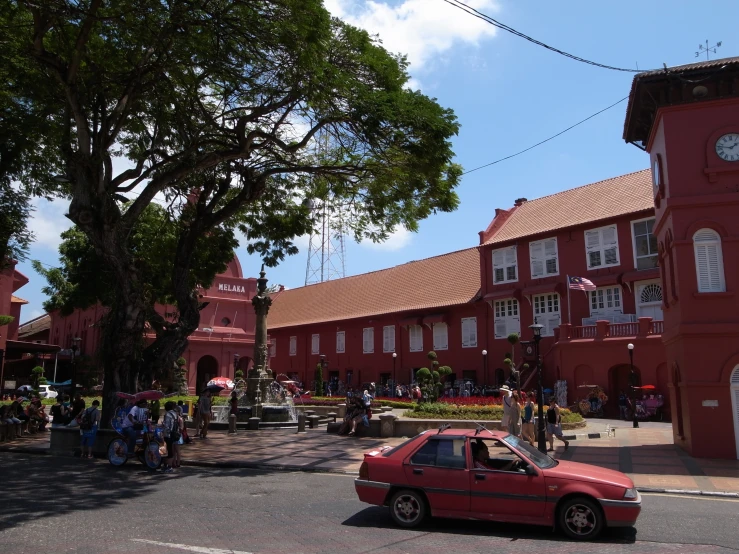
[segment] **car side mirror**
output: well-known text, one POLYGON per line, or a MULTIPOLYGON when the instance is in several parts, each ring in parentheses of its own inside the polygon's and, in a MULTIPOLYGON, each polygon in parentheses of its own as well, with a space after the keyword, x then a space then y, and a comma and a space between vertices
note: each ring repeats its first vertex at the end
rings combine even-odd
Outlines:
POLYGON ((525 473, 530 476, 536 476, 539 474, 536 470, 532 465, 528 464, 527 464, 524 469, 525 473))

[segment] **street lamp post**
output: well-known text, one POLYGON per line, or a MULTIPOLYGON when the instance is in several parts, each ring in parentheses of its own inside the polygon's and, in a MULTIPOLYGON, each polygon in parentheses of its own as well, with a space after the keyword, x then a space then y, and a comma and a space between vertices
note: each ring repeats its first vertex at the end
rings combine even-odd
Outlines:
POLYGON ((71 384, 72 396, 73 398, 76 394, 77 390, 76 391, 77 363, 77 354, 79 350, 79 343, 82 339, 79 337, 72 338, 73 343, 72 350, 72 380, 71 384))
POLYGON ((533 334, 535 350, 535 356, 537 368, 538 385, 537 396, 538 411, 537 416, 538 420, 537 441, 538 450, 543 453, 547 452, 546 441, 543 404, 544 402, 543 396, 542 371, 541 362, 539 356, 539 343, 541 339, 541 333, 544 326, 537 323, 535 318, 535 323, 529 326, 533 334))
POLYGON ((238 370, 238 366, 240 358, 240 354, 236 353, 233 355, 234 365, 234 380, 236 377, 236 373, 238 370))
POLYGON ((483 363, 484 377, 484 385, 483 390, 487 388, 488 384, 487 369, 487 354, 488 354, 487 350, 482 350, 483 363))
POLYGON ((393 363, 393 389, 391 392, 391 397, 394 398, 396 397, 396 390, 397 386, 396 377, 396 367, 397 353, 393 351, 392 355, 393 363))
POLYGON ((630 379, 631 387, 632 409, 632 414, 633 428, 639 428, 639 425, 637 417, 636 402, 636 389, 637 385, 636 376, 634 369, 633 360, 633 354, 634 346, 631 342, 627 346, 629 354, 630 362, 630 379))

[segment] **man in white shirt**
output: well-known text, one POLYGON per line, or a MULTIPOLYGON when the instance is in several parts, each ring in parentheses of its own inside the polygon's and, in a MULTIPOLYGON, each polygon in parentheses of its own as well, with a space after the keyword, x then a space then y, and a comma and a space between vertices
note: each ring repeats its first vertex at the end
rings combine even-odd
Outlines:
POLYGON ((146 421, 148 416, 148 402, 145 400, 139 400, 122 421, 121 428, 123 433, 127 440, 128 454, 130 456, 134 455, 136 441, 138 437, 139 432, 143 429, 143 425, 146 421))

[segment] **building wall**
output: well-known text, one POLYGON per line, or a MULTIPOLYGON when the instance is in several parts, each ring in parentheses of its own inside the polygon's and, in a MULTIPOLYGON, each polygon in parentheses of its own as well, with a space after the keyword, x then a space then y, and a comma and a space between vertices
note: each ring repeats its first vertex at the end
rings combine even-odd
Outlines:
POLYGON ((739 281, 739 220, 736 216, 739 205, 739 162, 723 161, 715 153, 715 139, 727 132, 739 133, 739 99, 709 101, 661 109, 658 113, 649 147, 652 162, 662 157, 663 194, 657 200, 657 230, 665 276, 663 284, 666 291, 664 339, 668 366, 674 385, 671 391, 674 441, 694 455, 737 459, 739 455, 736 439, 739 414, 732 412, 730 376, 739 359, 739 300, 737 288, 739 281), (720 292, 699 292, 693 236, 696 231, 705 228, 713 229, 720 236, 725 290, 720 292))

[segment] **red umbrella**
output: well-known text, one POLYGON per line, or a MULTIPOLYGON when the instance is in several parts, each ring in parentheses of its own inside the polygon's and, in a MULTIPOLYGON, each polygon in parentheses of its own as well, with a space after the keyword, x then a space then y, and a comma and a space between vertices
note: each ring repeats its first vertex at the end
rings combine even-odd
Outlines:
POLYGON ((207 387, 214 387, 216 386, 231 390, 234 388, 235 384, 230 378, 221 376, 222 377, 216 377, 212 379, 207 383, 207 387))
POLYGON ((127 393, 123 392, 116 392, 117 397, 129 400, 134 400, 136 397, 132 394, 127 393))
POLYGON ((634 387, 635 389, 648 390, 654 390, 657 388, 653 385, 643 385, 645 386, 638 387, 634 387))

